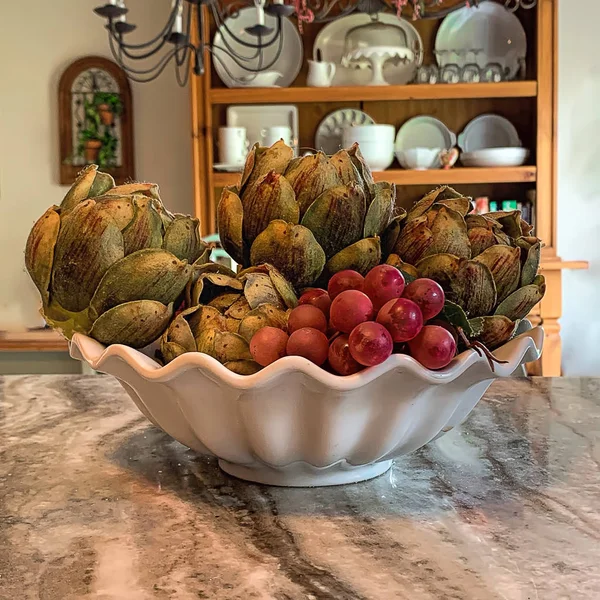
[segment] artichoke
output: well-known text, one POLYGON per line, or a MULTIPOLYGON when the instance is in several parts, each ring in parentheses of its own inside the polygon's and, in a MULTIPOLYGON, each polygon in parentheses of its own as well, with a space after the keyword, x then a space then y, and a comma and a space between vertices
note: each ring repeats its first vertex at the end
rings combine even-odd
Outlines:
POLYGON ((249 342, 258 329, 269 325, 286 330, 288 310, 297 306, 297 298, 291 285, 276 268, 268 264, 249 268, 236 275, 224 265, 210 263, 197 268, 187 287, 187 302, 192 306, 177 315, 162 336, 158 358, 167 363, 185 352, 201 352, 211 355, 232 371, 242 374, 251 374, 261 368, 253 362, 249 350, 249 342))
POLYGON ((389 249, 398 236, 400 223, 406 213, 395 209, 396 190, 393 184, 375 183, 357 145, 328 157, 321 152, 295 159, 291 149, 280 141, 268 148, 254 146, 248 156, 239 188, 225 188, 218 207, 218 229, 222 245, 235 261, 246 267, 267 263, 273 265, 298 290, 317 283, 321 285, 339 270, 354 269, 364 274, 381 262, 382 252, 389 249))
POLYGON ((50 207, 34 225, 27 242, 25 253, 26 267, 42 298, 42 314, 49 325, 60 330, 69 340, 76 331, 87 334, 104 344, 123 343, 135 348, 143 347, 160 337, 168 325, 173 313, 173 305, 183 294, 197 267, 208 260, 210 250, 200 237, 197 219, 182 215, 173 215, 163 207, 156 184, 133 183, 116 187, 111 176, 98 171, 94 164, 82 171, 60 205, 50 207))
POLYGON ((428 277, 437 281, 444 289, 448 303, 442 317, 463 329, 470 337, 479 341, 491 349, 505 343, 515 332, 518 324, 542 298, 545 292, 544 276, 538 274, 541 250, 541 241, 531 234, 532 227, 521 219, 520 210, 487 213, 483 215, 470 214, 471 200, 447 186, 441 186, 428 194, 413 206, 395 240, 386 261, 412 276, 428 277))

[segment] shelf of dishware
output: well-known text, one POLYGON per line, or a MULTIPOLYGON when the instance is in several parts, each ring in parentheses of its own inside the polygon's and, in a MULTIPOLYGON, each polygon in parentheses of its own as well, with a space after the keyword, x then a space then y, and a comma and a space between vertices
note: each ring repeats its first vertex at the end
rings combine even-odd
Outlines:
MULTIPOLYGON (((386 181, 400 185, 429 185, 446 184, 450 185, 465 184, 504 183, 527 183, 536 181, 537 171, 536 166, 520 166, 514 167, 474 168, 459 167, 447 170, 441 169, 420 170, 392 169, 381 171, 373 171, 375 181, 386 181)), ((213 172, 213 183, 215 187, 222 187, 239 185, 240 173, 213 172)))
POLYGON ((19 332, 0 332, 0 352, 36 351, 37 352, 64 352, 68 351, 68 343, 60 334, 53 330, 49 329, 30 329, 30 330, 19 332))
POLYGON ((484 98, 506 98, 535 97, 537 93, 537 81, 508 81, 495 83, 422 84, 379 86, 361 86, 316 88, 312 87, 262 88, 214 88, 210 90, 209 97, 212 104, 306 103, 313 102, 367 101, 382 100, 390 101, 403 100, 430 100, 484 98))

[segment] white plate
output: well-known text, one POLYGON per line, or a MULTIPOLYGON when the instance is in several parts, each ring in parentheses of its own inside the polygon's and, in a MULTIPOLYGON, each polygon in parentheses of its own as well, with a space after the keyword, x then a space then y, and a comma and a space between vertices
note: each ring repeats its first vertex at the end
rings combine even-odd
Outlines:
MULTIPOLYGON (((266 70, 282 73, 282 77, 276 82, 279 87, 288 87, 296 78, 301 68, 303 59, 303 45, 301 37, 297 29, 288 18, 283 17, 282 21, 283 45, 279 58, 271 65, 277 54, 279 42, 275 42, 263 51, 263 64, 266 70)), ((225 51, 224 37, 230 47, 243 56, 252 56, 255 51, 250 49, 235 41, 222 26, 215 34, 213 41, 213 65, 219 77, 227 87, 246 87, 234 79, 248 75, 250 71, 237 64, 225 51)), ((245 8, 240 10, 236 17, 230 17, 225 20, 225 24, 236 37, 248 43, 256 43, 257 38, 246 33, 245 28, 256 24, 256 8, 245 8)), ((265 26, 273 28, 275 33, 277 26, 277 18, 265 14, 265 26)), ((253 60, 247 63, 250 68, 258 68, 258 60, 253 60)))
POLYGON ((331 113, 324 118, 318 126, 315 138, 315 148, 324 152, 329 155, 333 154, 339 150, 342 146, 343 128, 356 125, 371 125, 376 122, 367 114, 359 110, 349 109, 340 109, 331 113))
POLYGON ((280 126, 286 126, 291 128, 293 146, 298 144, 299 129, 298 108, 293 105, 234 105, 227 108, 227 126, 234 127, 245 127, 247 132, 247 136, 250 146, 257 142, 263 145, 263 140, 260 132, 267 127, 280 126))
POLYGON ((472 152, 478 150, 493 148, 521 147, 522 144, 517 131, 510 121, 500 115, 490 114, 485 114, 477 117, 468 123, 464 130, 458 137, 458 146, 465 152, 472 152))
POLYGON ((467 167, 510 167, 523 165, 527 159, 529 154, 529 150, 522 148, 507 147, 505 148, 499 148, 483 149, 468 153, 461 154, 461 163, 467 167))
POLYGON ((448 150, 455 146, 456 142, 456 135, 446 127, 444 123, 434 117, 428 116, 418 116, 410 119, 402 125, 397 134, 395 142, 395 152, 397 157, 403 151, 415 148, 438 148, 448 150))
POLYGON ((226 172, 242 172, 244 167, 244 163, 234 165, 230 164, 221 163, 217 163, 213 165, 214 170, 226 172))
POLYGON ((482 67, 490 63, 498 63, 503 67, 509 69, 509 78, 513 79, 517 75, 519 68, 519 60, 526 57, 527 45, 526 34, 518 18, 501 4, 487 1, 480 4, 478 8, 463 8, 447 16, 443 21, 437 33, 435 44, 436 57, 440 68, 446 64, 456 64, 461 67, 468 63, 475 63, 482 67))
MULTIPOLYGON (((313 60, 319 60, 336 63, 336 72, 332 82, 332 86, 357 85, 368 85, 372 78, 372 74, 370 68, 357 68, 345 67, 341 65, 345 50, 346 35, 353 28, 371 23, 373 19, 369 14, 354 14, 336 19, 321 29, 316 38, 313 47, 313 60)), ((415 54, 417 61, 395 66, 389 62, 385 65, 383 70, 386 81, 391 84, 396 85, 406 84, 413 80, 418 67, 422 63, 423 43, 419 34, 412 24, 404 19, 398 19, 395 15, 383 13, 377 13, 377 20, 384 24, 399 27, 404 33, 407 40, 407 45, 415 54)), ((394 40, 381 39, 381 45, 397 45, 394 40)))

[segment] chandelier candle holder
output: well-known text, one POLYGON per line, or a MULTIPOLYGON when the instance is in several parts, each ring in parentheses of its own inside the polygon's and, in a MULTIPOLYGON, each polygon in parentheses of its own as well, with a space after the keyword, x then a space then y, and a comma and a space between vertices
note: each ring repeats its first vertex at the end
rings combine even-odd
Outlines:
MULTIPOLYGON (((305 23, 327 23, 355 12, 374 14, 378 12, 394 12, 400 17, 404 11, 413 19, 439 19, 466 6, 477 7, 482 0, 465 0, 449 7, 446 0, 287 0, 243 0, 233 3, 222 0, 171 0, 171 9, 164 27, 147 42, 133 43, 127 42, 127 36, 138 27, 127 20, 129 11, 124 0, 108 0, 107 4, 95 8, 94 12, 106 20, 110 49, 114 59, 132 81, 143 83, 157 79, 170 63, 174 63, 177 80, 180 86, 186 86, 190 73, 201 76, 205 70, 205 54, 210 53, 226 68, 225 56, 250 75, 268 71, 274 60, 265 60, 265 50, 272 47, 278 48, 277 57, 281 51, 283 35, 282 19, 295 16, 301 34, 305 23), (256 23, 243 29, 246 36, 236 35, 226 23, 227 17, 235 17, 244 6, 254 6, 256 10, 256 23), (215 48, 206 37, 205 20, 210 16, 219 31, 226 32, 230 40, 215 48), (275 18, 275 27, 266 25, 265 14, 275 18), (155 62, 147 67, 137 63, 155 57, 155 62)), ((511 11, 534 8, 538 0, 506 0, 505 7, 511 11)), ((244 80, 230 75, 232 79, 244 86, 244 80)))

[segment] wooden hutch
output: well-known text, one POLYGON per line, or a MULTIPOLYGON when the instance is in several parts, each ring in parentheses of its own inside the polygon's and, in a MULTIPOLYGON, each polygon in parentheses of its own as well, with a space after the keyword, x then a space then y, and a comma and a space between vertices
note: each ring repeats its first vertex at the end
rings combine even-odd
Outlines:
MULTIPOLYGON (((379 123, 389 123, 398 128, 409 118, 422 114, 437 116, 453 131, 460 132, 471 119, 480 114, 491 112, 506 116, 516 126, 524 146, 532 150, 527 166, 505 168, 465 168, 458 165, 449 171, 438 170, 414 171, 401 169, 395 162, 387 171, 374 173, 375 179, 397 183, 399 202, 406 208, 431 188, 444 183, 455 185, 469 195, 519 199, 524 200, 527 190, 536 189, 535 222, 537 235, 545 241, 541 266, 547 282, 547 295, 530 317, 535 323, 543 323, 547 336, 541 364, 535 365, 531 371, 548 376, 561 375, 561 351, 560 328, 562 270, 587 268, 587 262, 563 262, 557 255, 556 165, 557 61, 557 0, 538 0, 537 7, 528 10, 519 9, 517 14, 526 31, 528 43, 526 79, 499 83, 422 84, 382 87, 334 87, 317 89, 306 87, 307 57, 312 57, 313 42, 320 26, 315 24, 305 26, 303 37, 305 58, 302 70, 290 88, 226 88, 213 71, 210 56, 206 55, 206 73, 192 81, 193 153, 195 181, 195 212, 201 218, 204 234, 214 233, 216 208, 222 187, 238 183, 239 175, 213 171, 218 128, 225 124, 227 104, 297 104, 299 111, 299 142, 301 147, 312 147, 316 129, 320 121, 333 110, 344 107, 362 109, 379 123)), ((423 39, 425 52, 424 64, 435 62, 433 47, 439 20, 423 20, 413 22, 423 39)), ((214 35, 214 23, 207 18, 210 36, 214 35)))

